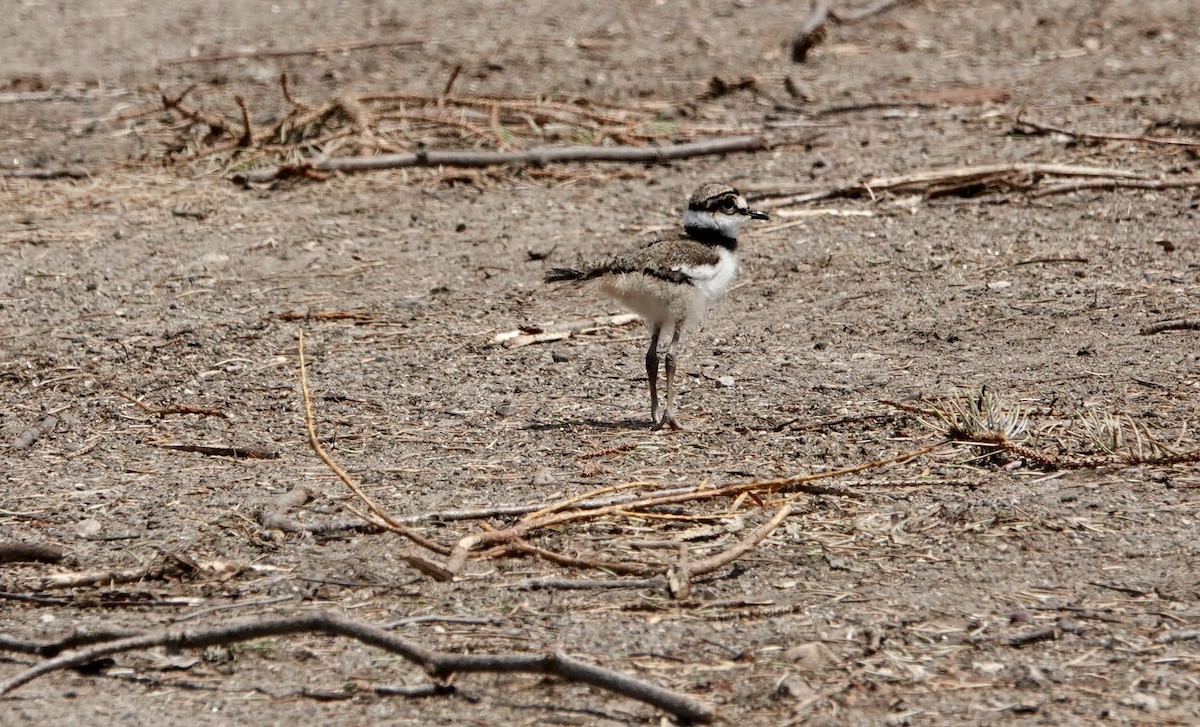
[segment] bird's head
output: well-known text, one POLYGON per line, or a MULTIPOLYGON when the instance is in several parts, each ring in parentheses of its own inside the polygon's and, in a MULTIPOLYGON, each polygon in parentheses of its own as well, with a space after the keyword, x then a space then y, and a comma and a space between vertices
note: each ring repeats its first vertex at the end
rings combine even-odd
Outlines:
POLYGON ((699 187, 688 199, 688 206, 683 219, 684 228, 690 234, 700 237, 715 234, 735 240, 741 227, 751 219, 769 220, 769 214, 750 208, 743 196, 731 185, 720 183, 708 183, 699 187))

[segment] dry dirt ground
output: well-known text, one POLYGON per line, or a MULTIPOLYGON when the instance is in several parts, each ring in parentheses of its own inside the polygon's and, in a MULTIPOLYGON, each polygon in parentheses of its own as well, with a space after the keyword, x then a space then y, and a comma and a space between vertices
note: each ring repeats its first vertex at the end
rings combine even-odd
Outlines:
MULTIPOLYGON (((1015 114, 1070 129, 1176 138, 1200 137, 1200 5, 1192 0, 919 0, 834 28, 802 66, 789 63, 790 38, 809 10, 803 3, 703 0, 598 2, 79 2, 12 0, 0 39, 0 169, 86 167, 85 179, 0 179, 0 541, 60 545, 64 561, 4 565, 1 629, 8 638, 55 639, 76 630, 203 627, 256 616, 332 610, 375 624, 426 616, 396 632, 449 652, 524 653, 555 649, 712 702, 724 724, 1194 724, 1200 721, 1199 475, 1195 463, 1071 468, 1072 458, 1104 454, 1083 423, 1119 418, 1125 454, 1198 449, 1196 332, 1140 333, 1160 320, 1197 318, 1200 213, 1196 188, 1085 190, 1036 198, 1018 189, 937 198, 891 195, 797 207, 858 213, 772 219, 746 233, 741 281, 683 350, 680 434, 648 431, 641 328, 609 327, 561 341, 515 348, 488 345, 498 332, 619 312, 611 303, 539 283, 546 267, 623 246, 675 220, 686 192, 713 177, 754 192, 825 189, 865 178, 1000 161, 1087 164, 1181 179, 1200 173, 1197 147, 1013 133, 1015 114), (244 191, 203 166, 160 163, 170 119, 128 113, 195 83, 203 102, 230 110, 237 92, 258 112, 279 107, 278 70, 289 72, 296 95, 316 100, 350 91, 437 93, 458 64, 457 94, 579 95, 622 103, 697 99, 711 77, 758 76, 759 85, 699 105, 711 125, 776 126, 816 138, 764 152, 648 166, 599 164, 533 171, 398 170, 244 191), (355 530, 306 537, 261 529, 255 515, 300 484, 317 494, 292 516, 307 523, 353 520, 354 498, 308 448, 298 383, 297 330, 305 330, 320 441, 385 509, 398 516, 506 504, 543 503, 632 480, 657 485, 745 482, 859 464, 938 442, 937 401, 983 387, 1029 417, 1022 441, 1053 461, 955 447, 822 483, 764 543, 674 600, 662 586, 582 591, 520 588, 531 577, 607 578, 525 556, 471 561, 458 581, 440 583, 411 568, 399 535, 355 530), (298 48, 381 38, 414 38, 419 44, 264 59, 162 64, 161 60, 248 47, 298 48), (49 588, 49 575, 172 561, 229 565, 225 574, 183 567, 133 583, 49 588), (271 447, 278 459, 240 459, 169 449, 164 444, 271 447), (27 447, 10 446, 49 414, 58 424, 27 447), (288 320, 288 312, 356 311, 362 318, 288 320), (198 407, 221 413, 152 414, 149 408, 198 407)), ((302 634, 175 656, 152 650, 122 654, 88 672, 53 672, 0 698, 0 722, 107 724, 646 724, 660 719, 653 707, 561 681, 520 675, 460 675, 457 695, 417 699, 379 694, 375 688, 426 682, 406 661, 354 641, 302 634)), ((670 561, 678 550, 632 550, 633 542, 689 538, 695 558, 727 548, 769 517, 773 503, 724 500, 668 511, 704 519, 611 518, 540 533, 532 542, 571 554, 670 561)), ((419 525, 445 542, 482 527, 474 521, 419 525)), ((0 677, 14 676, 38 657, 7 652, 0 677)))

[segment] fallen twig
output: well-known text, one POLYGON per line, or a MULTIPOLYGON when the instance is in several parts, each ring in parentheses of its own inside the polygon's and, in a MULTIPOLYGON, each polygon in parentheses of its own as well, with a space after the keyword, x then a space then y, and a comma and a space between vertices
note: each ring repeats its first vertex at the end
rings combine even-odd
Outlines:
POLYGON ((543 326, 526 326, 515 330, 505 331, 493 336, 491 343, 501 345, 507 348, 516 348, 532 344, 566 339, 576 333, 595 330, 606 327, 617 327, 627 325, 641 319, 637 314, 619 314, 543 326))
POLYGON ((1200 177, 1178 179, 1154 180, 1088 179, 1062 183, 1048 186, 1032 193, 1034 197, 1043 197, 1088 190, 1099 190, 1103 191, 1122 188, 1150 190, 1200 187, 1200 177))
POLYGON ((156 445, 161 448, 176 451, 196 453, 209 456, 224 456, 242 459, 275 459, 281 456, 279 452, 271 448, 254 446, 222 446, 175 443, 165 443, 156 445))
POLYGON ((0 651, 30 654, 45 657, 53 657, 69 649, 126 638, 138 633, 127 629, 111 628, 85 631, 78 628, 62 637, 49 641, 40 641, 24 639, 0 633, 0 651))
POLYGON ((173 405, 160 408, 152 407, 129 394, 124 392, 118 392, 119 396, 129 401, 148 413, 160 417, 175 414, 194 414, 204 416, 215 416, 223 418, 229 418, 225 412, 212 408, 187 405, 173 405))
POLYGON ((39 543, 0 542, 0 563, 36 562, 47 563, 56 563, 62 560, 65 555, 65 551, 61 546, 39 543))
POLYGON ((173 577, 178 577, 196 572, 198 565, 184 558, 167 555, 149 564, 132 568, 120 569, 109 569, 51 574, 43 577, 35 590, 65 589, 85 586, 121 584, 139 582, 145 580, 160 580, 173 577))
POLYGON ((159 646, 177 648, 198 648, 300 633, 320 633, 351 638, 398 655, 420 667, 433 678, 443 680, 454 674, 474 672, 546 674, 585 684, 650 704, 684 720, 707 723, 713 720, 716 712, 711 704, 691 696, 675 692, 623 673, 579 661, 560 652, 545 654, 457 654, 433 650, 377 627, 330 613, 319 613, 292 617, 251 620, 207 629, 168 629, 127 637, 82 648, 44 661, 0 683, 0 696, 46 674, 83 665, 111 655, 159 646))
POLYGON ((524 590, 589 590, 619 588, 651 588, 663 585, 663 578, 617 579, 567 579, 555 577, 543 577, 541 578, 532 578, 517 582, 512 587, 524 590))
POLYGON ((366 321, 374 320, 375 315, 361 311, 335 310, 318 310, 316 311, 286 311, 278 313, 276 317, 284 321, 297 321, 304 320, 327 321, 347 320, 366 321))
POLYGON ((816 0, 809 15, 802 24, 795 37, 792 46, 791 59, 793 63, 803 63, 806 59, 808 52, 825 39, 825 23, 829 16, 829 5, 828 0, 816 0))
POLYGON ((63 178, 84 179, 91 177, 90 171, 83 167, 67 167, 44 169, 10 169, 0 170, 0 177, 7 178, 43 180, 50 180, 63 178))
POLYGON ((491 530, 464 536, 451 549, 445 568, 454 574, 460 573, 471 551, 480 547, 514 543, 536 530, 601 516, 705 499, 734 497, 745 492, 787 493, 793 488, 802 488, 812 481, 859 472, 909 460, 928 453, 949 442, 942 441, 937 443, 891 457, 851 466, 815 473, 771 480, 759 480, 708 488, 691 488, 687 491, 645 496, 632 502, 598 508, 587 511, 578 510, 552 511, 541 517, 529 518, 502 530, 491 530))
POLYGON ((1167 331, 1182 330, 1200 330, 1200 319, 1180 319, 1161 322, 1144 327, 1139 330, 1139 335, 1151 335, 1167 331))
POLYGON ((955 444, 974 444, 997 449, 1023 459, 1029 463, 1050 469, 1059 470, 1070 469, 1075 470, 1122 466, 1126 467, 1143 465, 1158 466, 1167 466, 1200 462, 1200 449, 1179 453, 1170 452, 1150 454, 1128 453, 1084 456, 1068 455, 1061 456, 1038 450, 1026 445, 1019 444, 996 432, 980 432, 962 437, 955 444))
POLYGON ((1157 137, 1136 134, 1075 131, 1067 128, 1042 124, 1034 122, 1018 117, 1015 123, 1017 132, 1032 135, 1059 134, 1076 138, 1103 141, 1117 141, 1161 145, 1168 145, 1190 147, 1200 147, 1200 140, 1157 137))
POLYGON ((1100 167, 1046 163, 1012 163, 969 166, 924 171, 889 177, 873 177, 864 181, 820 191, 799 193, 775 192, 758 198, 764 208, 774 208, 834 198, 876 197, 881 192, 916 194, 931 196, 966 193, 1006 183, 1011 186, 1031 187, 1030 181, 1019 185, 1020 178, 1047 176, 1066 176, 1131 179, 1144 180, 1144 175, 1132 171, 1100 167))
POLYGON ((161 59, 156 62, 158 67, 184 64, 216 62, 252 58, 276 58, 307 55, 331 54, 385 47, 412 45, 422 45, 426 40, 413 38, 398 38, 387 40, 354 41, 338 44, 319 45, 301 48, 283 49, 252 49, 161 59))
POLYGON ((108 88, 94 87, 80 90, 64 88, 30 91, 21 91, 0 93, 0 105, 6 104, 57 101, 84 101, 88 100, 123 97, 129 95, 130 91, 125 88, 108 88))
POLYGON ((630 146, 546 146, 520 151, 485 151, 435 150, 353 157, 333 157, 292 165, 271 166, 231 175, 230 180, 241 185, 270 182, 279 179, 305 175, 309 172, 354 172, 411 167, 485 167, 511 165, 543 166, 554 163, 604 161, 650 163, 737 152, 753 152, 769 148, 769 141, 762 135, 746 135, 696 141, 672 145, 630 146))
POLYGON ((326 465, 367 507, 374 516, 384 523, 388 529, 394 531, 420 546, 445 555, 451 551, 449 547, 423 535, 394 518, 375 502, 332 458, 323 448, 316 433, 311 395, 308 385, 307 374, 307 366, 304 350, 304 330, 299 328, 298 336, 299 375, 309 444, 315 453, 326 465))
POLYGON ((673 597, 681 599, 689 597, 692 578, 711 572, 731 563, 741 557, 754 548, 771 534, 775 529, 792 511, 791 502, 785 502, 773 516, 732 547, 698 562, 691 562, 686 553, 686 546, 680 543, 680 558, 668 571, 668 587, 673 597))

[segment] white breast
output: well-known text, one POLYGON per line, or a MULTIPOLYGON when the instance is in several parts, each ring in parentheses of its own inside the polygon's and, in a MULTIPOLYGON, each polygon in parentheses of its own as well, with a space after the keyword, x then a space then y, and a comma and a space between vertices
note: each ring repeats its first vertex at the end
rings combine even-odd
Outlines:
POLYGON ((674 269, 689 276, 694 284, 708 301, 712 301, 722 296, 731 286, 736 276, 738 268, 738 262, 734 253, 724 248, 717 247, 718 261, 715 265, 705 265, 693 266, 681 265, 674 269))

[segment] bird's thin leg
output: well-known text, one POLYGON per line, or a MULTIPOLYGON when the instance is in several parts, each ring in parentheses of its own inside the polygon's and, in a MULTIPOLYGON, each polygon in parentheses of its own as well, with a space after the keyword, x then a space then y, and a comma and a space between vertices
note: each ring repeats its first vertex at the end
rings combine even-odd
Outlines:
POLYGON ((659 426, 660 418, 657 383, 659 371, 658 347, 661 330, 661 325, 654 322, 651 326, 651 336, 650 343, 645 356, 645 362, 649 385, 653 425, 657 428, 659 426))
POLYGON ((666 403, 662 418, 658 420, 657 427, 667 426, 675 430, 685 429, 677 420, 674 413, 675 386, 674 381, 676 366, 676 359, 675 348, 681 334, 682 323, 676 323, 673 333, 664 356, 665 361, 666 395, 666 403))

